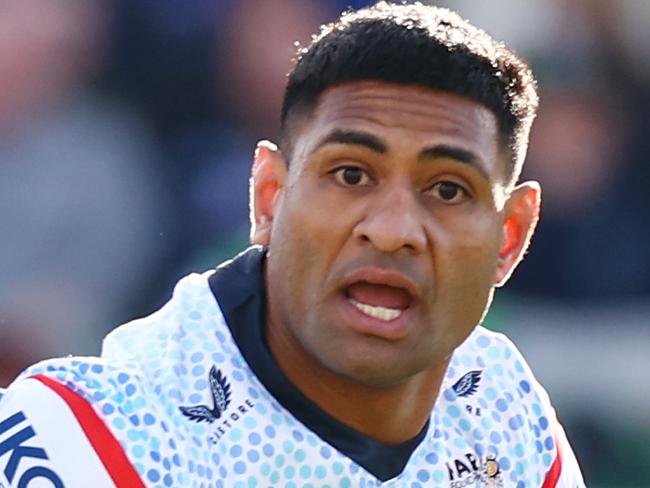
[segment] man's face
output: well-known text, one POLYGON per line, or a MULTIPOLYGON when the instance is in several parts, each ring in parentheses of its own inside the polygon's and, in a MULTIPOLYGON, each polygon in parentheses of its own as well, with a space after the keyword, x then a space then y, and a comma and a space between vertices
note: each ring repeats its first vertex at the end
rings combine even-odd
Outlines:
POLYGON ((479 322, 491 299, 504 240, 506 163, 498 147, 498 126, 494 115, 480 104, 454 95, 420 88, 373 82, 356 82, 334 87, 323 93, 315 111, 293 135, 293 150, 287 174, 281 176, 270 207, 268 237, 257 241, 269 246, 266 272, 270 327, 278 327, 296 350, 332 371, 370 386, 386 387, 399 384, 418 373, 443 363, 479 322))

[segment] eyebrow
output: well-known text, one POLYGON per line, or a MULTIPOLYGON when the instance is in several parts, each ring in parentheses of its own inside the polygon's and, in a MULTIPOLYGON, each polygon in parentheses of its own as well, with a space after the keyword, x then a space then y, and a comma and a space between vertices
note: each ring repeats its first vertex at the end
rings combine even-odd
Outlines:
POLYGON ((387 153, 388 149, 386 144, 377 137, 369 133, 352 130, 342 130, 338 129, 331 132, 318 143, 315 149, 316 150, 328 144, 346 144, 359 145, 381 154, 387 153))
MULTIPOLYGON (((387 144, 375 135, 361 131, 336 129, 323 138, 317 145, 314 150, 317 150, 326 145, 331 144, 349 144, 362 146, 375 152, 381 154, 385 154, 389 151, 387 144)), ((488 172, 480 157, 468 150, 458 147, 442 144, 422 149, 418 156, 418 160, 423 161, 429 161, 439 159, 450 159, 467 164, 477 169, 486 179, 490 180, 488 172)))
POLYGON ((418 157, 419 160, 451 159, 457 161, 467 164, 477 169, 486 179, 490 179, 486 168, 482 160, 474 153, 468 150, 461 148, 442 144, 423 149, 420 153, 418 157))

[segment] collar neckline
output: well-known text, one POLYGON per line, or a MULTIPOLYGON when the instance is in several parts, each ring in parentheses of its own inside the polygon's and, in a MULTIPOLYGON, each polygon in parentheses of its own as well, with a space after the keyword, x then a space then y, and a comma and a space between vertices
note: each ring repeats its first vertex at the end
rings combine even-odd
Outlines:
POLYGON ((382 481, 386 481, 397 476, 402 472, 413 452, 424 438, 429 426, 429 421, 415 437, 397 445, 386 446, 340 422, 323 410, 294 386, 282 372, 270 352, 264 336, 266 297, 263 269, 266 250, 258 245, 248 249, 233 259, 218 267, 209 279, 210 288, 218 302, 233 337, 243 357, 260 381, 282 406, 318 436, 382 481))

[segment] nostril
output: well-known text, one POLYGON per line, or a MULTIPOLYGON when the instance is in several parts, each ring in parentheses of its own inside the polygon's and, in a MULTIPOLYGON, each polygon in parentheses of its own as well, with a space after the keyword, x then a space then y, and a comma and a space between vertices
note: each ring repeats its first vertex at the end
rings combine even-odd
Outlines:
POLYGON ((389 253, 405 250, 410 253, 422 252, 426 248, 427 242, 427 236, 421 216, 415 210, 392 205, 388 206, 390 202, 383 202, 382 207, 374 207, 370 213, 365 215, 355 226, 353 230, 353 235, 357 243, 365 245, 369 244, 379 251, 389 253))

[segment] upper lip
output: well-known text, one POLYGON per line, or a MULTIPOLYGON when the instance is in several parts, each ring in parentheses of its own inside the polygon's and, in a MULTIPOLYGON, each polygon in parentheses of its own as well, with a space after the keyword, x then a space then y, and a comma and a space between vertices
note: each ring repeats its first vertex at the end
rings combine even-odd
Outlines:
POLYGON ((345 276, 344 283, 345 290, 352 285, 358 283, 367 283, 377 285, 384 285, 403 289, 411 296, 412 300, 419 298, 420 294, 418 287, 414 282, 402 273, 393 269, 370 266, 357 269, 345 276))

